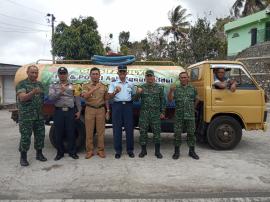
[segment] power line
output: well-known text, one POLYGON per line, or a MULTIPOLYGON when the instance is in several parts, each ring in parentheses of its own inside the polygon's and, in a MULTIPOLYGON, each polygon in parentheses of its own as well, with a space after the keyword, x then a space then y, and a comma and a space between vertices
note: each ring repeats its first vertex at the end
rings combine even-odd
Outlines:
POLYGON ((24 5, 11 0, 5 0, 7 1, 18 6, 20 6, 28 9, 40 14, 44 15, 46 14, 36 9, 29 7, 28 7, 24 5))
POLYGON ((16 34, 17 33, 29 34, 34 33, 42 33, 40 32, 33 31, 31 32, 32 31, 24 32, 26 31, 22 31, 16 30, 18 31, 12 30, 2 30, 0 27, 0 33, 3 32, 12 33, 16 34))
POLYGON ((27 23, 31 23, 36 24, 43 26, 47 26, 46 27, 49 25, 39 23, 37 22, 26 19, 15 17, 11 16, 1 13, 0 14, 0 15, 8 18, 12 18, 16 20, 23 21, 27 23))
POLYGON ((0 25, 0 27, 1 31, 10 32, 26 32, 24 33, 31 32, 48 32, 50 31, 42 30, 27 30, 17 29, 6 27, 4 27, 0 25))
POLYGON ((19 28, 24 30, 28 30, 43 31, 50 31, 48 30, 34 29, 30 27, 18 25, 7 23, 0 20, 1 25, 5 25, 8 26, 9 29, 10 27, 13 28, 19 28))

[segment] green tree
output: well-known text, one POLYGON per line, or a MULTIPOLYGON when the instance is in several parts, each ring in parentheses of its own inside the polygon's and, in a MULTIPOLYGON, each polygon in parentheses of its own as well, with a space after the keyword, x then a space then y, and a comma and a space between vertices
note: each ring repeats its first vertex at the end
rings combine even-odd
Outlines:
POLYGON ((220 36, 217 26, 220 22, 217 23, 217 25, 211 26, 209 21, 205 18, 199 18, 195 24, 195 25, 191 27, 190 31, 187 38, 182 40, 177 45, 177 56, 178 60, 177 62, 184 66, 187 65, 208 59, 226 59, 226 51, 227 45, 225 38, 220 36))
POLYGON ((73 18, 70 27, 63 22, 57 25, 54 36, 52 40, 54 45, 52 50, 53 54, 62 59, 73 59, 78 60, 85 59, 89 59, 95 54, 103 54, 104 52, 103 45, 101 39, 97 30, 98 25, 97 24, 93 17, 81 17, 77 18, 73 18))
POLYGON ((216 36, 219 42, 218 41, 219 45, 218 50, 219 51, 217 59, 226 59, 227 55, 227 40, 224 29, 224 25, 229 22, 233 21, 233 18, 229 16, 228 17, 222 18, 217 18, 215 23, 213 27, 215 30, 216 28, 216 36))
POLYGON ((268 0, 236 0, 231 9, 231 14, 235 16, 236 17, 243 17, 251 14, 264 9, 269 5, 270 1, 268 0))
POLYGON ((190 24, 187 20, 188 17, 192 15, 188 14, 186 14, 186 11, 188 11, 180 6, 182 5, 178 5, 177 7, 171 10, 168 14, 168 18, 171 24, 170 26, 161 27, 160 29, 164 31, 164 36, 168 36, 169 34, 173 34, 174 40, 174 41, 178 41, 181 38, 185 38, 186 34, 187 32, 188 34, 188 29, 190 24))
POLYGON ((177 60, 176 55, 177 41, 182 38, 182 39, 185 38, 185 37, 188 32, 190 23, 187 20, 187 18, 191 15, 186 13, 187 10, 181 7, 183 6, 179 5, 177 7, 171 10, 168 14, 168 18, 170 22, 170 24, 172 25, 159 28, 161 30, 165 33, 162 34, 165 36, 167 36, 171 34, 173 35, 175 48, 175 54, 173 60, 175 61, 177 60))
POLYGON ((119 41, 120 49, 121 53, 125 54, 126 55, 128 54, 129 50, 130 47, 131 49, 131 44, 133 44, 129 41, 130 33, 129 31, 125 32, 126 31, 123 31, 119 33, 119 39, 118 37, 119 41))

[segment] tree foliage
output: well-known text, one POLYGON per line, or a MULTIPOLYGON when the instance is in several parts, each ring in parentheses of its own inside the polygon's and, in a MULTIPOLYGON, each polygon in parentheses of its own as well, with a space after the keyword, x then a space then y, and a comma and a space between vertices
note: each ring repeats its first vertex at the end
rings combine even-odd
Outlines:
POLYGON ((187 10, 181 7, 183 6, 179 5, 178 6, 170 11, 169 10, 168 17, 168 18, 171 24, 170 26, 160 27, 159 29, 163 31, 163 36, 167 36, 171 34, 173 35, 174 42, 170 44, 172 45, 174 45, 174 51, 170 51, 172 54, 172 60, 175 62, 177 62, 177 53, 176 55, 177 49, 177 42, 181 39, 185 39, 189 29, 190 24, 187 20, 187 18, 191 15, 186 13, 187 10))
POLYGON ((189 21, 188 23, 187 18, 191 15, 186 13, 187 10, 181 7, 183 6, 179 5, 177 7, 171 10, 168 14, 168 18, 171 24, 170 26, 161 27, 160 29, 163 31, 164 31, 164 36, 168 36, 169 34, 173 34, 174 40, 174 41, 178 41, 181 38, 185 38, 185 35, 188 31, 189 25, 189 21))
POLYGON ((53 39, 53 49, 52 51, 54 55, 62 59, 75 59, 73 60, 89 59, 95 54, 103 54, 104 52, 103 45, 101 39, 97 30, 98 25, 93 17, 81 17, 77 18, 73 18, 70 27, 63 22, 57 25, 53 39))
POLYGON ((131 49, 131 44, 132 44, 129 40, 130 36, 130 32, 128 30, 127 32, 123 31, 119 33, 119 39, 118 37, 119 41, 120 49, 121 53, 125 54, 126 55, 128 54, 130 47, 131 49))
POLYGON ((270 1, 268 0, 236 0, 231 9, 231 14, 238 18, 239 17, 243 17, 259 11, 264 9, 269 5, 270 1))
POLYGON ((201 61, 208 59, 225 59, 226 57, 227 43, 224 35, 223 37, 219 35, 218 24, 221 22, 217 22, 213 27, 210 23, 206 18, 199 18, 193 27, 192 26, 188 35, 188 38, 178 45, 178 52, 177 54, 178 58, 178 62, 184 65, 193 63, 201 61))

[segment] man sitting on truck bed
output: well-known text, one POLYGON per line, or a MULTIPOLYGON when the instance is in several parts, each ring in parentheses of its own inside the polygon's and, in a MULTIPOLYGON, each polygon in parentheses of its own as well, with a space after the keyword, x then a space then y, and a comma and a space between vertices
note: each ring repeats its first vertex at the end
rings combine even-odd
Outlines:
POLYGON ((214 85, 216 89, 225 89, 227 88, 230 89, 233 93, 236 89, 236 81, 228 78, 226 77, 225 76, 225 68, 216 68, 218 69, 214 69, 214 85))

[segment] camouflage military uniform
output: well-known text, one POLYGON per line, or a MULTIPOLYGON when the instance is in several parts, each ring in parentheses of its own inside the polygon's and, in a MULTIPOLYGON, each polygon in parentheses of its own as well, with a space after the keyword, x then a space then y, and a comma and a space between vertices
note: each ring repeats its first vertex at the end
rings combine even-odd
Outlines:
POLYGON ((183 132, 183 128, 185 128, 187 132, 187 143, 189 147, 193 147, 195 146, 196 138, 194 134, 195 130, 195 120, 194 103, 196 99, 197 95, 197 92, 195 88, 189 84, 185 87, 180 84, 180 85, 176 87, 174 94, 175 101, 176 105, 175 112, 174 134, 175 138, 174 140, 175 146, 180 146, 181 142, 181 133, 183 132))
POLYGON ((142 145, 146 145, 147 143, 148 138, 147 134, 149 126, 150 126, 154 136, 153 135, 154 143, 156 144, 160 144, 160 135, 161 131, 160 120, 160 114, 165 112, 165 103, 163 87, 159 84, 155 83, 153 84, 149 84, 145 83, 140 87, 144 90, 143 91, 140 95, 141 101, 141 106, 139 122, 140 130, 140 144, 142 145))
POLYGON ((44 89, 42 83, 38 81, 36 82, 31 82, 28 78, 18 83, 16 87, 16 94, 23 93, 28 93, 35 88, 41 88, 41 93, 33 96, 30 100, 26 101, 20 101, 18 98, 17 100, 19 112, 19 128, 21 135, 19 151, 24 152, 28 151, 30 146, 31 140, 32 130, 34 133, 34 146, 36 150, 41 150, 44 146, 45 130, 44 119, 43 115, 42 110, 44 95, 44 89))

